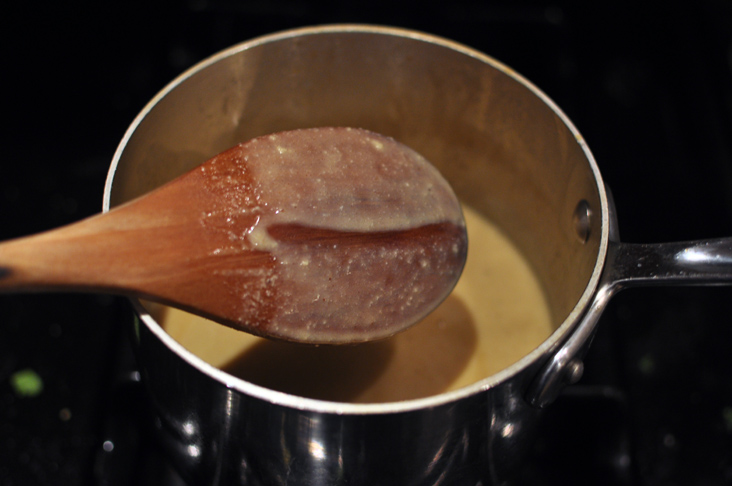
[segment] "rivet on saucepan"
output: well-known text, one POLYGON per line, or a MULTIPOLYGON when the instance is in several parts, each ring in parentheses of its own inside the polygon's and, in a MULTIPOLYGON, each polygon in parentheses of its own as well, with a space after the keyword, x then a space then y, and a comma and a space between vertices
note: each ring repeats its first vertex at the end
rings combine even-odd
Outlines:
POLYGON ((578 359, 574 359, 567 364, 566 373, 567 384, 574 384, 578 382, 581 378, 583 374, 584 368, 583 362, 578 359))
POLYGON ((573 221, 576 234, 582 243, 586 243, 588 241, 590 234, 592 212, 588 202, 585 200, 580 200, 576 207, 573 216, 573 221))

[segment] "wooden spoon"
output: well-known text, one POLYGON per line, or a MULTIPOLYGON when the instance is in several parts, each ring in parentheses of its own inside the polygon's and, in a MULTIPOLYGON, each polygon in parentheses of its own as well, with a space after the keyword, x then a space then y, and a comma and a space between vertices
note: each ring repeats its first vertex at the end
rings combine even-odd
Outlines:
POLYGON ((289 131, 260 137, 225 151, 195 169, 148 194, 112 210, 62 228, 0 244, 0 292, 69 290, 113 293, 152 300, 187 310, 240 330, 267 337, 311 343, 344 343, 368 341, 389 336, 419 321, 448 295, 462 272, 467 250, 467 237, 460 205, 448 184, 422 156, 392 139, 357 128, 319 128, 289 131))

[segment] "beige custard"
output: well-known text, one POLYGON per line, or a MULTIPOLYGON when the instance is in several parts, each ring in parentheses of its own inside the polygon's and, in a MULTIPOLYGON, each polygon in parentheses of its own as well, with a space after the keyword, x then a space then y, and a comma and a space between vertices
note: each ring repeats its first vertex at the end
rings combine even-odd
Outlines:
POLYGON ((514 363, 539 345, 552 331, 549 308, 538 280, 521 254, 497 227, 470 208, 464 207, 464 214, 467 225, 469 248, 464 272, 452 293, 433 313, 413 327, 388 339, 373 343, 342 346, 311 346, 268 340, 228 328, 176 309, 165 308, 155 313, 165 330, 184 347, 212 365, 243 379, 265 387, 309 398, 358 403, 388 402, 425 397, 469 385, 514 363))

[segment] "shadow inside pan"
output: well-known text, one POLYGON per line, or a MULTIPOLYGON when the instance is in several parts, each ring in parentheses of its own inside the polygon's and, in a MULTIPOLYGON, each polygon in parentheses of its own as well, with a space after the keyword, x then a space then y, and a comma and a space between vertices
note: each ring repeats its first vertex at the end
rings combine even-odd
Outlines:
POLYGON ((349 346, 309 346, 283 342, 263 340, 247 349, 222 367, 224 371, 258 385, 296 395, 317 399, 348 402, 378 402, 404 400, 429 396, 445 391, 464 370, 476 349, 476 333, 470 313, 458 297, 451 295, 443 304, 441 315, 451 315, 451 320, 431 316, 408 330, 383 341, 349 346))

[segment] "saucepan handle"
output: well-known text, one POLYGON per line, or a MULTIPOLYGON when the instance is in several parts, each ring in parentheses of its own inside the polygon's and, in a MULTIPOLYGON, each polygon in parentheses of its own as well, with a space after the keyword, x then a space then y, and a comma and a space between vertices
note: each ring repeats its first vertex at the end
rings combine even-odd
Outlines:
POLYGON ((610 277, 621 288, 644 285, 703 285, 732 284, 732 238, 719 238, 715 239, 673 243, 640 244, 614 243, 610 248, 612 254, 608 254, 610 277))
POLYGON ((638 244, 611 242, 609 246, 603 275, 592 303, 568 338, 542 367, 527 391, 526 398, 532 405, 543 407, 553 402, 563 388, 579 380, 583 370, 582 360, 590 344, 595 331, 597 322, 612 296, 620 290, 635 286, 668 285, 732 285, 732 238, 713 239, 672 243, 638 244))

